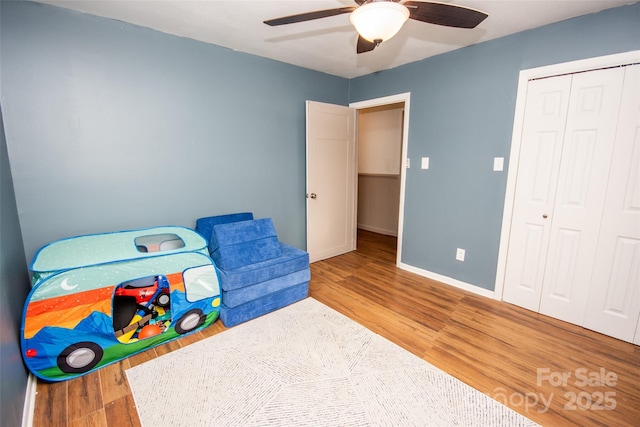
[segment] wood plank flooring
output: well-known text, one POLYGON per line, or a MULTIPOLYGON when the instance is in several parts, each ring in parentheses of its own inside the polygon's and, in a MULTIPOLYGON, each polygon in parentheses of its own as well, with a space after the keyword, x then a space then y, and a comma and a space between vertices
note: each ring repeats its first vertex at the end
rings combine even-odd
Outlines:
MULTIPOLYGON (((640 426, 640 347, 630 344, 505 303, 478 296, 399 269, 394 266, 396 238, 359 230, 358 249, 350 253, 312 264, 310 296, 401 346, 484 393, 502 402, 540 424, 549 426, 640 426)), ((38 383, 33 426, 64 426, 126 427, 140 425, 124 371, 128 368, 225 330, 222 322, 218 321, 207 329, 147 351, 79 378, 61 383, 38 383)), ((159 391, 158 399, 171 398, 159 391)))

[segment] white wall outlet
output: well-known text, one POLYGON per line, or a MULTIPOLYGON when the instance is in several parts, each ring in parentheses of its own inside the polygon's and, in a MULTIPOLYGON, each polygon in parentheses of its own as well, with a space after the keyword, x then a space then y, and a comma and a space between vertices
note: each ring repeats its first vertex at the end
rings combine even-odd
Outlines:
POLYGON ((456 255, 456 260, 460 261, 464 261, 465 257, 465 250, 460 248, 457 248, 456 255))
POLYGON ((421 162, 421 169, 429 169, 429 157, 422 157, 421 162))
POLYGON ((406 158, 406 168, 409 169, 410 167, 410 158, 406 158))
POLYGON ((503 171, 504 169, 504 158, 502 157, 495 157, 494 160, 493 167, 493 171, 503 171))

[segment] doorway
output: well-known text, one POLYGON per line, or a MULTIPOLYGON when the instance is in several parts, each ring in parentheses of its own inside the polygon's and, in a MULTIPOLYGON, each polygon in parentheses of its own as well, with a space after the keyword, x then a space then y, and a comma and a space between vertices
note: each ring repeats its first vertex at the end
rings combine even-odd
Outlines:
POLYGON ((399 103, 357 110, 358 134, 357 140, 358 154, 358 185, 357 228, 391 236, 398 236, 398 212, 400 205, 400 173, 402 149, 402 128, 404 109, 404 103, 399 103))
POLYGON ((357 220, 357 229, 397 237, 399 212, 400 190, 400 177, 402 146, 402 131, 404 108, 404 102, 357 110, 358 133, 357 142, 358 157, 357 220))
POLYGON ((410 99, 410 93, 395 95, 353 103, 348 106, 357 110, 358 121, 358 141, 363 130, 360 123, 363 114, 390 111, 392 112, 387 115, 390 127, 399 127, 399 129, 390 129, 390 133, 399 132, 399 152, 394 152, 395 148, 376 146, 381 141, 374 141, 374 148, 385 152, 385 156, 379 156, 375 159, 365 159, 358 152, 358 190, 357 194, 358 204, 358 226, 367 231, 394 237, 396 236, 396 264, 400 263, 401 257, 405 185, 406 180, 405 161, 407 157, 410 99), (361 203, 369 204, 368 218, 363 219, 360 212, 361 203), (362 169, 359 164, 364 161, 367 162, 362 169), (383 224, 380 228, 375 225, 383 224))
POLYGON ((400 263, 401 257, 405 178, 405 163, 408 141, 409 110, 410 92, 350 104, 348 107, 312 101, 306 101, 307 129, 306 187, 307 213, 307 249, 312 263, 356 249, 357 241, 356 231, 357 221, 357 156, 356 136, 358 124, 356 118, 356 112, 362 110, 393 105, 403 110, 400 123, 401 133, 401 150, 397 165, 400 184, 398 200, 392 202, 397 208, 397 239, 396 264, 400 263))

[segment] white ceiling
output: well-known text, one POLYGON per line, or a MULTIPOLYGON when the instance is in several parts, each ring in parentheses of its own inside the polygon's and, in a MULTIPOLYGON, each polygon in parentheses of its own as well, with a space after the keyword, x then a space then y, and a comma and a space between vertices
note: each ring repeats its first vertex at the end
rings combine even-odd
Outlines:
POLYGON ((351 25, 347 14, 311 21, 275 27, 264 25, 264 20, 293 14, 356 5, 353 0, 147 0, 36 0, 41 2, 118 20, 264 57, 339 76, 351 78, 395 67, 469 45, 574 17, 633 3, 633 0, 471 0, 441 1, 475 8, 488 13, 489 17, 473 30, 450 28, 409 20, 394 38, 384 43, 373 51, 358 55, 356 51, 357 34, 351 25))

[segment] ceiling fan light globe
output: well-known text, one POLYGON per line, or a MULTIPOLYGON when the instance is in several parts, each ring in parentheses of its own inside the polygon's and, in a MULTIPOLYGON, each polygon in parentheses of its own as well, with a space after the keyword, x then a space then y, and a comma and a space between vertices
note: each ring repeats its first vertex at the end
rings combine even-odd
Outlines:
POLYGON ((389 1, 379 1, 365 4, 359 7, 352 12, 349 19, 361 37, 371 42, 385 41, 390 39, 398 32, 409 17, 409 10, 401 4, 389 1))

